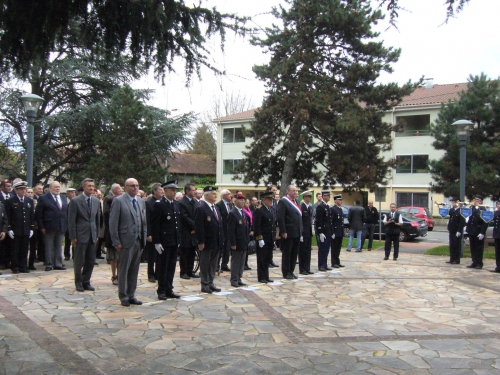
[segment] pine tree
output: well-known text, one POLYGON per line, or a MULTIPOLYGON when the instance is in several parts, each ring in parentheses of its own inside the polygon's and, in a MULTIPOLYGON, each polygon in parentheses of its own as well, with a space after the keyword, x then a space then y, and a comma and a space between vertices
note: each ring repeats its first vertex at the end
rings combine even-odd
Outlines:
POLYGON ((196 128, 194 136, 192 142, 190 142, 189 152, 193 154, 199 154, 208 155, 211 160, 215 161, 217 148, 216 143, 211 127, 205 123, 203 123, 196 128))

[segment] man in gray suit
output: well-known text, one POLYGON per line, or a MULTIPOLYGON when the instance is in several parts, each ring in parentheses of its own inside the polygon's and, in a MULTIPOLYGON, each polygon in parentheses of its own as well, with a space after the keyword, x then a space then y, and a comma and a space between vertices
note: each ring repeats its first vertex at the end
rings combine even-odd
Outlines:
POLYGON ((69 204, 68 209, 68 225, 69 237, 72 243, 74 251, 74 269, 76 290, 80 292, 87 290, 94 291, 95 289, 90 283, 91 276, 93 271, 96 254, 95 247, 98 237, 100 225, 100 203, 98 199, 92 196, 94 189, 94 180, 87 178, 82 181, 83 193, 72 199, 69 204))
POLYGON ((145 200, 136 197, 139 191, 139 185, 136 179, 130 178, 125 181, 125 192, 127 193, 113 199, 110 216, 109 225, 110 234, 113 245, 119 253, 120 259, 118 273, 118 289, 119 296, 122 306, 140 305, 143 303, 135 298, 135 293, 136 289, 141 256, 141 249, 146 245, 147 231, 147 226, 145 200))
POLYGON ((357 237, 356 246, 356 252, 362 252, 361 246, 362 244, 362 230, 367 220, 366 216, 366 212, 361 205, 360 199, 355 199, 355 205, 350 208, 348 214, 348 219, 350 228, 350 232, 348 245, 346 251, 350 252, 352 247, 355 232, 357 237))

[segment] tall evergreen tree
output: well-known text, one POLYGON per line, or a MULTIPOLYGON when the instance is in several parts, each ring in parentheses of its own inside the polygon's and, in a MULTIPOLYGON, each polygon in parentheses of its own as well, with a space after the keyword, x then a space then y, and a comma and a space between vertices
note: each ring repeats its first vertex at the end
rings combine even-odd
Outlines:
POLYGON ((478 76, 470 76, 468 80, 468 90, 461 92, 459 101, 443 104, 437 120, 432 129, 432 133, 435 138, 433 145, 436 149, 447 151, 441 159, 430 161, 430 170, 433 180, 432 189, 447 196, 458 196, 459 192, 460 161, 459 154, 459 143, 456 136, 456 126, 450 125, 463 118, 471 121, 475 124, 469 128, 470 136, 466 151, 466 196, 471 200, 476 193, 485 196, 490 196, 495 200, 500 198, 500 80, 490 80, 486 75, 482 74, 478 76))
POLYGON ((261 107, 257 112, 249 135, 254 137, 240 169, 246 183, 281 183, 282 187, 294 182, 302 188, 313 184, 330 185, 340 184, 347 190, 375 187, 378 183, 384 183, 388 170, 394 164, 394 160, 384 160, 382 153, 391 149, 391 126, 381 121, 383 111, 390 109, 415 88, 410 82, 402 88, 393 83, 385 85, 374 83, 381 71, 392 72, 391 64, 398 60, 401 51, 384 47, 383 42, 372 41, 379 35, 372 31, 372 26, 383 17, 380 10, 372 10, 368 0, 287 0, 289 7, 273 8, 273 14, 282 21, 283 27, 275 26, 267 31, 267 39, 254 38, 253 43, 264 48, 272 56, 269 64, 253 67, 258 78, 266 82, 267 94, 261 107))
POLYGON ((190 144, 189 148, 189 152, 193 154, 199 154, 208 155, 211 160, 215 161, 217 148, 215 139, 211 128, 208 124, 203 123, 196 128, 194 136, 190 144))

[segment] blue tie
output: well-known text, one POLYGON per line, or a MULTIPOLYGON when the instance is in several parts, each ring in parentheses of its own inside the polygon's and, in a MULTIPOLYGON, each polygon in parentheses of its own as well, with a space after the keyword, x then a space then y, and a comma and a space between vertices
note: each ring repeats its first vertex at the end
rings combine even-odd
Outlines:
POLYGON ((131 201, 133 202, 133 206, 136 212, 137 212, 137 202, 135 198, 131 201))

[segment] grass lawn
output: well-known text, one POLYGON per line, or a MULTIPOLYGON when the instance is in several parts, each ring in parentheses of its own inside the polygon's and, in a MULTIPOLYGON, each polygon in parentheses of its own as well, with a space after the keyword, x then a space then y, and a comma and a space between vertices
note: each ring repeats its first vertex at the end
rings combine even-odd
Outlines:
MULTIPOLYGON (((446 246, 439 246, 426 251, 424 254, 426 255, 430 255, 449 256, 449 246, 445 245, 446 246)), ((495 259, 495 253, 494 249, 492 250, 487 246, 485 245, 484 251, 483 258, 488 259, 495 259)), ((470 247, 469 246, 465 246, 464 251, 464 258, 470 258, 471 256, 470 251, 470 247)))
MULTIPOLYGON (((374 239, 373 244, 373 249, 377 249, 383 247, 384 247, 385 242, 383 241, 375 241, 374 239)), ((342 243, 342 247, 345 248, 347 247, 349 239, 344 237, 342 243)), ((313 235, 312 242, 312 246, 317 246, 316 236, 313 235)), ((353 246, 352 244, 353 249, 355 249, 356 241, 356 239, 353 240, 353 246)), ((364 246, 364 248, 365 250, 368 244, 368 241, 366 239, 364 246)))

